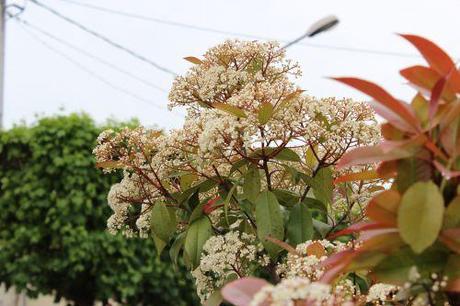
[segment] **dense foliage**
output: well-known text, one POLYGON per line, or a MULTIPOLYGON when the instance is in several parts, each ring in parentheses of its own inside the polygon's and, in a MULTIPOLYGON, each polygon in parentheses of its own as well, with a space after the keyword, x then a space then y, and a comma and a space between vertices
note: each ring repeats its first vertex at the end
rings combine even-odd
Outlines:
MULTIPOLYGON (((379 305, 460 305, 460 98, 460 72, 451 58, 441 49, 429 40, 413 35, 400 35, 418 49, 427 62, 429 66, 413 66, 400 71, 401 75, 416 89, 416 95, 409 104, 397 99, 376 84, 356 78, 335 78, 339 81, 355 88, 372 97, 371 105, 387 122, 381 125, 381 131, 384 139, 377 145, 358 148, 346 153, 338 163, 338 169, 368 163, 378 163, 373 177, 391 177, 391 187, 373 197, 365 209, 366 219, 328 236, 330 240, 348 237, 356 240, 354 244, 330 257, 321 265, 327 269, 320 281, 333 284, 344 275, 362 275, 369 281, 383 282, 375 292, 380 296, 379 305)), ((236 293, 243 288, 256 294, 255 299, 261 302, 268 302, 275 295, 265 294, 267 290, 262 280, 246 279, 234 283, 224 290, 230 299, 242 305, 247 305, 236 293)), ((339 177, 336 182, 359 180, 364 181, 369 177, 369 172, 359 172, 339 177)), ((298 293, 292 284, 281 284, 272 292, 293 294, 298 293)), ((307 303, 308 299, 299 302, 307 303)))
MULTIPOLYGON (((364 207, 373 194, 383 189, 384 183, 367 164, 337 171, 334 167, 349 149, 377 143, 380 137, 373 111, 368 105, 348 99, 316 98, 305 94, 292 81, 301 74, 297 63, 286 59, 284 50, 275 43, 228 41, 207 51, 201 59, 194 57, 186 58, 193 66, 186 75, 177 77, 169 95, 170 107, 185 107, 188 112, 183 128, 167 132, 143 128, 104 131, 99 137, 95 153, 99 166, 109 173, 122 168, 123 180, 113 186, 108 196, 113 213, 108 222, 109 231, 122 231, 126 236, 152 236, 160 249, 168 244, 171 260, 176 261, 181 255, 192 271, 201 300, 208 305, 218 305, 221 301, 220 289, 230 281, 249 276, 260 276, 273 283, 293 282, 294 286, 318 287, 322 300, 338 305, 364 298, 371 283, 366 282, 365 276, 355 274, 345 275, 332 287, 317 283, 324 273, 321 262, 353 244, 349 238, 327 241, 326 237, 352 223, 362 221, 364 207), (333 183, 334 179, 351 171, 363 171, 372 181, 333 183)), ((291 305, 274 299, 272 305, 291 305)), ((243 297, 245 288, 236 295, 243 297)))
POLYGON ((137 239, 127 240, 120 236, 107 233, 104 224, 110 210, 107 204, 106 194, 110 186, 120 177, 114 174, 104 177, 98 174, 91 152, 96 137, 102 130, 86 115, 71 115, 40 119, 33 127, 19 126, 0 134, 0 282, 25 292, 32 297, 42 294, 53 294, 57 299, 64 298, 74 305, 93 305, 94 301, 106 302, 110 299, 128 305, 193 305, 197 303, 193 286, 183 270, 175 272, 171 266, 159 260, 156 254, 152 239, 137 239))

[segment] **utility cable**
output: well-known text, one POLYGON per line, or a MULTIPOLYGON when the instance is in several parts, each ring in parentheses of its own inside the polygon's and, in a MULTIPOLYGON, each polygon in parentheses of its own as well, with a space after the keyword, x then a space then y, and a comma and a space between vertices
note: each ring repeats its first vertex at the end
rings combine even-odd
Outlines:
POLYGON ((177 74, 173 71, 165 67, 134 51, 116 42, 102 34, 95 31, 86 26, 81 23, 66 16, 54 9, 36 0, 29 0, 29 1, 42 8, 48 11, 61 19, 79 28, 89 34, 105 42, 114 47, 119 49, 144 62, 154 67, 159 70, 169 74, 175 77, 177 74))
MULTIPOLYGON (((66 54, 55 48, 40 38, 32 32, 27 28, 21 24, 21 28, 33 39, 45 47, 49 50, 57 54, 65 59, 81 70, 85 72, 89 75, 103 83, 109 87, 113 89, 123 93, 128 96, 135 99, 135 100, 143 102, 160 110, 165 111, 166 110, 156 104, 152 101, 139 96, 136 94, 130 91, 120 87, 107 80, 95 72, 87 68, 79 62, 70 57, 66 54)), ((176 116, 182 118, 182 114, 172 111, 171 113, 176 116)))
POLYGON ((126 75, 150 87, 165 93, 169 92, 167 90, 157 85, 152 83, 149 81, 139 77, 132 73, 124 69, 117 66, 110 62, 87 51, 54 35, 49 32, 38 27, 23 19, 16 17, 16 20, 28 27, 51 39, 92 59, 116 71, 126 75))
MULTIPOLYGON (((270 41, 274 40, 285 43, 289 43, 289 40, 281 39, 238 32, 234 32, 221 30, 207 27, 203 27, 169 20, 151 17, 107 8, 87 3, 80 2, 73 0, 60 0, 60 1, 87 8, 103 12, 126 17, 140 20, 173 26, 205 32, 215 33, 223 35, 270 41)), ((341 46, 303 42, 297 42, 298 45, 314 48, 331 50, 336 51, 343 51, 356 53, 389 56, 412 58, 419 58, 420 56, 416 54, 397 52, 377 50, 375 49, 360 48, 341 46)))

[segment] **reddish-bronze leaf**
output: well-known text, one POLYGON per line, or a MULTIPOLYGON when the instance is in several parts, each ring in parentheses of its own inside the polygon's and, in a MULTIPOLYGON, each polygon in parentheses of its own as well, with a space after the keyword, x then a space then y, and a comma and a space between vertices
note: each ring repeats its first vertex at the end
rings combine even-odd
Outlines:
POLYGON ((334 254, 330 256, 324 261, 319 266, 326 268, 325 272, 321 277, 319 281, 325 283, 329 283, 333 281, 351 262, 354 258, 360 254, 360 252, 356 250, 347 250, 334 254))
POLYGON ((415 46, 425 59, 432 68, 442 75, 447 75, 455 65, 450 56, 434 43, 431 41, 422 37, 416 35, 406 34, 400 34, 400 36, 408 40, 411 44, 415 46))
POLYGON ((380 163, 379 164, 376 170, 380 177, 384 178, 388 178, 395 177, 397 174, 397 161, 385 161, 380 163))
POLYGON ((365 147, 358 147, 344 154, 337 164, 337 168, 340 169, 347 167, 356 165, 387 161, 410 157, 418 151, 421 145, 423 145, 427 140, 422 133, 420 136, 401 141, 384 141, 377 145, 365 147))
POLYGON ((442 93, 445 87, 446 83, 446 78, 442 76, 436 83, 433 87, 431 93, 430 101, 429 106, 429 119, 432 120, 434 116, 438 109, 439 101, 441 97, 441 93, 442 93))
POLYGON ((398 191, 390 189, 382 192, 373 197, 374 198, 370 201, 365 210, 366 215, 371 219, 377 222, 388 225, 395 226, 397 223, 397 213, 401 197, 398 191))
POLYGON ((389 140, 402 140, 404 137, 405 133, 394 126, 390 123, 388 122, 384 122, 386 123, 381 124, 380 129, 381 129, 381 133, 384 139, 389 140))
POLYGON ((194 64, 201 64, 203 63, 202 60, 201 60, 196 57, 190 56, 188 57, 184 57, 185 60, 194 64))
POLYGON ((379 235, 372 236, 372 237, 362 242, 359 248, 360 251, 381 251, 386 252, 398 249, 405 244, 402 240, 398 232, 386 232, 379 235))
POLYGON ((315 256, 318 258, 320 258, 327 255, 327 253, 324 247, 321 243, 317 242, 314 242, 308 246, 306 250, 307 255, 310 256, 315 256))
POLYGON ((376 179, 381 178, 379 174, 374 170, 366 170, 366 171, 351 173, 346 174, 339 177, 334 180, 334 184, 335 184, 352 181, 375 180, 373 179, 376 179))
MULTIPOLYGON (((435 85, 442 77, 441 75, 432 68, 418 65, 416 65, 404 69, 400 71, 400 74, 411 83, 416 86, 426 90, 431 91, 435 85)), ((455 94, 449 86, 445 86, 442 92, 442 98, 447 101, 451 101, 455 98, 455 94)))
POLYGON ((262 288, 270 283, 265 280, 253 277, 246 277, 234 281, 229 283, 223 287, 221 292, 224 298, 229 302, 235 305, 240 306, 248 306, 256 293, 262 288))
POLYGON ((419 36, 407 34, 399 34, 413 45, 414 45, 426 60, 431 67, 442 76, 448 76, 449 83, 454 91, 460 91, 460 75, 458 71, 455 66, 455 64, 448 54, 441 49, 441 48, 431 41, 425 38, 419 36))
POLYGON ((328 236, 328 239, 333 239, 337 237, 347 235, 358 232, 368 230, 387 228, 391 228, 392 226, 376 222, 369 222, 365 221, 367 222, 359 222, 352 225, 344 229, 334 233, 328 236))
POLYGON ((420 124, 408 105, 396 99, 381 87, 371 82, 362 79, 342 77, 343 78, 332 78, 357 89, 375 99, 379 104, 371 104, 377 113, 378 113, 390 122, 399 128, 405 123, 408 125, 403 128, 406 130, 418 131, 420 124), (400 117, 403 121, 396 120, 394 114, 400 117))

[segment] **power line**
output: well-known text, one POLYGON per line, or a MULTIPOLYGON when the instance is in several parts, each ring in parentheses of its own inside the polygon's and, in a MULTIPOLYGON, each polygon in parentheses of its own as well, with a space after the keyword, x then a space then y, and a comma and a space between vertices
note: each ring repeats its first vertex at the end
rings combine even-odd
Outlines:
POLYGON ((139 77, 132 73, 117 66, 112 63, 85 50, 58 37, 38 27, 23 19, 16 17, 16 20, 26 26, 58 42, 63 45, 76 51, 112 69, 128 76, 150 87, 165 93, 169 92, 167 90, 157 85, 152 83, 149 81, 139 77))
POLYGON ((162 66, 157 63, 134 51, 116 42, 105 36, 74 20, 64 15, 52 8, 36 0, 30 0, 31 2, 44 9, 48 11, 58 17, 88 33, 105 42, 121 50, 142 61, 149 64, 157 69, 177 77, 177 74, 171 70, 167 68, 162 66))
MULTIPOLYGON (((66 54, 55 48, 40 38, 32 32, 22 24, 20 23, 22 29, 34 40, 38 42, 49 50, 59 55, 89 75, 103 83, 109 87, 113 89, 123 93, 128 96, 135 99, 135 100, 143 102, 160 110, 164 111, 166 110, 157 105, 152 101, 145 99, 130 91, 120 87, 112 83, 93 71, 87 68, 79 62, 70 57, 66 54)), ((179 113, 172 111, 171 113, 176 116, 183 117, 179 113)))
MULTIPOLYGON (((238 32, 227 31, 206 27, 198 26, 190 24, 152 17, 131 13, 121 11, 107 8, 87 3, 80 2, 72 0, 60 0, 60 1, 87 8, 103 12, 126 17, 145 21, 168 25, 205 32, 214 33, 224 35, 235 36, 252 39, 265 40, 274 40, 285 43, 289 43, 289 40, 281 39, 238 32)), ((300 42, 296 45, 299 45, 313 48, 326 49, 336 51, 341 51, 388 56, 393 56, 411 58, 419 58, 420 56, 416 54, 397 52, 377 50, 375 49, 360 48, 341 46, 304 42, 300 42)))

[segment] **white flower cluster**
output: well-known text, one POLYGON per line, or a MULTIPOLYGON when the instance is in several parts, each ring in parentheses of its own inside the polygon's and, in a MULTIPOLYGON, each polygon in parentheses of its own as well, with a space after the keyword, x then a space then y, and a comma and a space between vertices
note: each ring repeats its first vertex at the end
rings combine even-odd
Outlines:
POLYGON ((338 242, 334 244, 327 240, 310 240, 296 246, 296 250, 298 254, 294 254, 290 253, 288 254, 285 262, 277 266, 277 273, 283 278, 289 279, 301 277, 313 281, 318 280, 324 272, 324 269, 319 265, 322 261, 326 260, 328 256, 344 249, 345 248, 345 244, 338 242), (314 247, 317 251, 313 250, 314 247))
POLYGON ((352 305, 354 304, 338 295, 332 293, 332 289, 329 285, 317 282, 312 282, 305 278, 295 278, 291 279, 285 279, 275 286, 271 285, 268 285, 264 287, 255 295, 250 304, 250 306, 260 306, 264 305, 277 306, 287 306, 304 305, 300 302, 306 302, 306 305, 319 306, 325 306, 352 305))
POLYGON ((377 283, 370 287, 369 291, 367 295, 366 300, 367 302, 371 302, 375 305, 383 305, 388 301, 392 301, 395 293, 400 289, 396 286, 388 284, 381 283, 377 283))
POLYGON ((169 97, 171 107, 179 105, 191 105, 196 108, 196 104, 210 106, 216 102, 225 102, 235 106, 247 109, 257 109, 261 103, 275 101, 287 95, 295 89, 287 75, 300 76, 300 70, 298 64, 285 59, 285 50, 279 48, 279 44, 275 42, 264 43, 233 40, 229 40, 211 49, 203 55, 202 63, 191 68, 186 75, 177 77, 173 84, 169 97))
POLYGON ((256 241, 256 237, 248 234, 237 231, 231 231, 224 235, 214 236, 207 240, 203 247, 203 251, 200 264, 192 273, 196 280, 197 291, 202 301, 205 301, 214 290, 224 285, 225 281, 233 277, 237 278, 250 275, 254 268, 268 265, 269 261, 268 256, 264 254, 262 245, 256 241))

